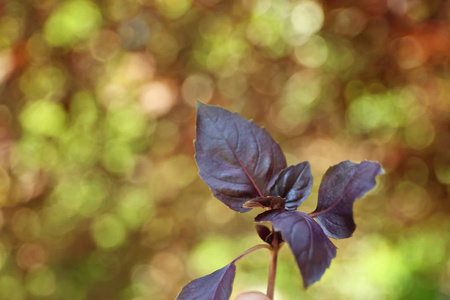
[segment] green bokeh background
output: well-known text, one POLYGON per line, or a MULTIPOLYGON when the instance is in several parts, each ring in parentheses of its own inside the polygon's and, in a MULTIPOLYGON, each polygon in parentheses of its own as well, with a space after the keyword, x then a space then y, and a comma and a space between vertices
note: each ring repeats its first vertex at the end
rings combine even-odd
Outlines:
MULTIPOLYGON (((31 1, 2 0, 0 10, 0 300, 45 299, 174 299, 184 284, 226 265, 230 260, 259 241, 251 221, 260 210, 237 214, 215 199, 197 174, 193 145, 196 101, 218 104, 264 126, 280 144, 290 164, 309 160, 315 180, 311 195, 299 209, 306 212, 314 211, 320 179, 328 167, 346 159, 381 161, 387 174, 379 178, 377 187, 355 205, 356 232, 351 239, 333 241, 339 247, 337 256, 321 280, 304 292, 299 272, 287 245, 281 250, 275 294, 278 299, 450 299, 450 6, 447 1, 315 0, 54 0, 31 1)), ((269 254, 263 249, 238 263, 233 295, 248 289, 265 291, 269 254)))

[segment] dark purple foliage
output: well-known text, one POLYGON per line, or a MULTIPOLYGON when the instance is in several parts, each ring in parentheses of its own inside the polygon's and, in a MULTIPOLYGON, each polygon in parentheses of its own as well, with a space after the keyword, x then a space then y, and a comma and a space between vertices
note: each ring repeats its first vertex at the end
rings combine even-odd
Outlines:
POLYGON ((270 245, 272 245, 272 241, 274 240, 274 235, 276 235, 276 240, 278 244, 280 244, 284 241, 280 232, 276 231, 275 232, 271 230, 265 226, 261 225, 256 225, 256 229, 258 234, 261 239, 270 245))
POLYGON ((289 245, 295 257, 298 266, 302 275, 303 283, 305 288, 316 281, 318 281, 329 266, 332 260, 336 255, 336 248, 325 234, 321 228, 308 214, 297 211, 273 210, 261 214, 255 218, 255 221, 270 221, 273 225, 275 229, 280 231, 284 239, 289 245))
MULTIPOLYGON (((262 208, 269 210, 255 217, 256 222, 271 222, 273 230, 258 224, 256 229, 261 239, 269 244, 271 251, 277 251, 284 241, 288 243, 299 267, 305 288, 319 280, 336 255, 336 248, 327 236, 334 238, 343 238, 350 237, 356 228, 353 218, 353 203, 376 185, 375 177, 383 172, 379 163, 368 161, 357 163, 345 161, 328 169, 321 182, 317 208, 313 213, 307 214, 295 210, 309 196, 313 181, 309 163, 305 162, 287 167, 285 157, 279 146, 264 129, 236 114, 219 107, 206 105, 198 102, 197 111, 197 122, 195 148, 199 174, 211 189, 214 196, 235 211, 246 212, 253 208, 262 208)), ((211 274, 193 281, 184 287, 177 299, 181 300, 208 299, 228 299, 231 293, 235 272, 235 261, 241 258, 246 252, 225 267, 211 274)))
POLYGON ((244 203, 252 199, 265 196, 271 180, 287 165, 284 155, 279 146, 266 131, 251 121, 247 121, 236 113, 232 113, 220 107, 205 105, 198 101, 197 112, 197 122, 195 148, 196 152, 196 160, 200 171, 199 175, 205 181, 212 191, 215 197, 235 211, 245 212, 251 209, 242 207, 244 203))
POLYGON ((260 225, 256 225, 256 230, 260 238, 264 241, 266 241, 268 236, 273 232, 268 228, 266 226, 260 225))
POLYGON ((234 280, 236 267, 234 261, 226 266, 210 274, 192 281, 184 287, 176 299, 181 300, 228 300, 231 294, 233 282, 234 280))
POLYGON ((356 199, 361 197, 376 185, 375 177, 383 172, 379 163, 368 161, 364 161, 359 164, 348 161, 344 161, 328 169, 323 178, 319 189, 318 204, 316 210, 312 213, 317 216, 317 220, 327 235, 337 239, 350 237, 356 228, 353 218, 353 204, 356 199))
POLYGON ((285 208, 288 210, 296 210, 299 205, 308 197, 313 183, 313 179, 310 168, 309 162, 303 162, 296 165, 287 167, 281 171, 270 190, 269 194, 272 196, 278 196, 286 200, 285 208))

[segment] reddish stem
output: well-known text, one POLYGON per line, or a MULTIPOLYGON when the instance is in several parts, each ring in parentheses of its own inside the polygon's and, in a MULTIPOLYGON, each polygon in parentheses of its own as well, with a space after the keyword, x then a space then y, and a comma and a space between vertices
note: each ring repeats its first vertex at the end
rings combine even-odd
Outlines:
POLYGON ((233 263, 235 263, 237 262, 245 256, 255 251, 264 248, 268 248, 266 249, 272 250, 270 246, 266 244, 259 244, 250 248, 242 253, 237 257, 233 260, 233 263))
POLYGON ((267 297, 272 300, 274 299, 274 292, 276 273, 278 252, 280 248, 280 246, 277 235, 272 225, 273 241, 272 240, 271 254, 271 259, 269 269, 268 282, 267 293, 267 297))
POLYGON ((268 285, 267 290, 267 296, 272 300, 274 299, 274 292, 275 282, 277 263, 278 249, 272 249, 271 252, 271 259, 269 269, 268 285))

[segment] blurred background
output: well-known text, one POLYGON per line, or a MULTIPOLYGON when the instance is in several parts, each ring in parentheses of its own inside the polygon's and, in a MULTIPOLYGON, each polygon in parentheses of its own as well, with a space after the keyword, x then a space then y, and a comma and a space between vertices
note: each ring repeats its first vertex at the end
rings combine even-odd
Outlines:
MULTIPOLYGON (((187 282, 222 267, 246 249, 260 242, 251 221, 261 210, 240 214, 232 211, 215 198, 198 176, 193 147, 196 101, 223 106, 266 128, 286 153, 289 164, 310 160, 315 181, 311 196, 299 209, 308 213, 315 209, 319 182, 328 167, 344 160, 375 160, 381 162, 386 172, 372 192, 354 205, 357 230, 352 238, 334 241, 339 252, 322 279, 304 292, 299 271, 287 246, 281 250, 276 287, 276 299, 450 299, 450 2, 434 0, 102 0, 33 1, 1 0, 0 13, 0 300, 46 299, 173 299, 187 282)), ((246 290, 266 290, 269 253, 262 249, 238 263, 233 295, 246 290)))

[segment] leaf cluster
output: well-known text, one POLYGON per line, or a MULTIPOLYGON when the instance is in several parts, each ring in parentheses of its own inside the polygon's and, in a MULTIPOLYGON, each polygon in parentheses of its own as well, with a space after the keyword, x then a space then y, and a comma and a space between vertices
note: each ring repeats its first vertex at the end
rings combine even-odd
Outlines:
MULTIPOLYGON (((375 177, 383 172, 380 163, 369 161, 358 163, 344 161, 329 168, 323 177, 319 189, 317 208, 309 214, 297 210, 301 203, 309 196, 313 182, 310 165, 307 161, 288 167, 284 155, 280 147, 265 130, 254 123, 245 119, 236 113, 232 113, 220 107, 203 104, 199 102, 197 107, 195 156, 199 169, 199 175, 212 191, 214 196, 234 211, 243 213, 255 208, 262 208, 266 210, 255 218, 255 222, 270 222, 273 229, 258 224, 256 228, 259 235, 275 253, 283 243, 287 242, 294 256, 301 274, 305 288, 320 279, 336 254, 336 248, 329 238, 341 239, 351 237, 356 227, 353 217, 353 203, 376 185, 375 177)), ((242 255, 223 268, 191 282, 183 288, 177 299, 229 299, 235 274, 235 263, 242 255)))

